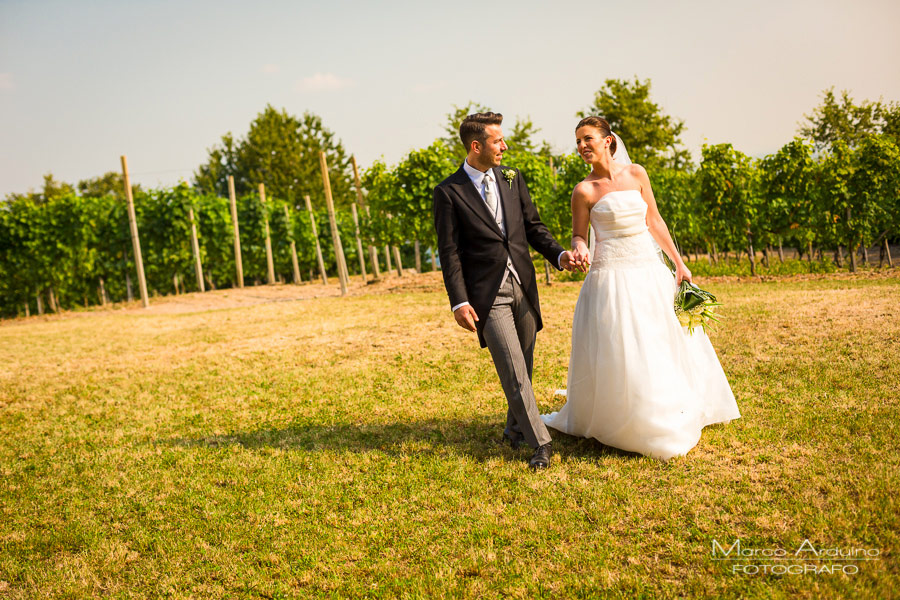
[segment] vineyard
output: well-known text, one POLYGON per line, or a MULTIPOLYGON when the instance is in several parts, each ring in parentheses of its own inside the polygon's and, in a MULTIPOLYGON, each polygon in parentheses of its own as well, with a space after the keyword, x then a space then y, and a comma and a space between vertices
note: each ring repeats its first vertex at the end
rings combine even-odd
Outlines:
MULTIPOLYGON (((410 153, 394 166, 378 160, 360 173, 354 160, 312 114, 298 119, 268 107, 252 125, 246 141, 236 143, 229 133, 197 172, 193 185, 184 182, 172 187, 133 190, 135 244, 126 199, 133 191, 114 172, 106 175, 102 185, 58 186, 48 176, 44 192, 10 196, 0 204, 0 316, 12 317, 133 299, 143 270, 148 296, 277 282, 314 282, 337 276, 344 285, 351 272, 376 278, 414 264, 417 271, 437 269, 431 203, 433 187, 458 168, 464 154, 453 136, 454 127, 465 113, 482 107, 468 105, 451 114, 447 137, 410 153), (139 247, 143 266, 134 260, 139 247)), ((882 123, 854 136, 812 131, 807 139, 795 138, 773 154, 755 160, 727 144, 705 145, 698 165, 692 165, 680 151, 655 150, 630 123, 627 110, 610 102, 622 82, 609 81, 594 104, 626 139, 635 161, 648 167, 659 208, 683 254, 712 266, 745 256, 753 276, 785 261, 785 248, 806 261, 807 270, 855 269, 876 263, 868 249, 878 249, 877 265, 894 264, 889 244, 900 236, 900 151, 897 133, 897 105, 869 107, 882 123)), ((579 155, 554 153, 546 144, 536 146, 532 123, 519 121, 509 131, 506 164, 520 170, 541 215, 553 234, 565 244, 570 235, 570 192, 588 172, 579 155)))

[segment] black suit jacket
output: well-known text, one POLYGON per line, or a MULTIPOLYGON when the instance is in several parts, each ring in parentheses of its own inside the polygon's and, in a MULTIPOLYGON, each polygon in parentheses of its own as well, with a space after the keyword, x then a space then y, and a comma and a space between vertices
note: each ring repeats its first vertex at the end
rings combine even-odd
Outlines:
POLYGON ((537 313, 537 330, 542 328, 535 272, 528 245, 535 249, 559 270, 558 257, 564 250, 541 221, 520 172, 516 169, 511 185, 501 173, 509 167, 495 167, 492 172, 500 192, 500 204, 504 213, 507 236, 503 235, 480 194, 461 165, 459 169, 434 189, 433 211, 442 271, 451 306, 468 301, 480 319, 476 324, 480 345, 485 348, 483 328, 500 286, 506 267, 507 256, 511 260, 521 280, 523 290, 537 313))

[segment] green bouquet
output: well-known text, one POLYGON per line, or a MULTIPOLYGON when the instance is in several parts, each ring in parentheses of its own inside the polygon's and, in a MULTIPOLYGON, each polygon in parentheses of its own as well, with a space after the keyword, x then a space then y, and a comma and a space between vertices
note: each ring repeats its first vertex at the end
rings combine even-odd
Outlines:
POLYGON ((692 334, 695 327, 701 326, 705 332, 711 330, 713 322, 720 322, 715 313, 715 308, 721 305, 713 294, 700 288, 686 280, 681 281, 675 296, 674 306, 676 315, 681 325, 688 328, 688 332, 692 334))

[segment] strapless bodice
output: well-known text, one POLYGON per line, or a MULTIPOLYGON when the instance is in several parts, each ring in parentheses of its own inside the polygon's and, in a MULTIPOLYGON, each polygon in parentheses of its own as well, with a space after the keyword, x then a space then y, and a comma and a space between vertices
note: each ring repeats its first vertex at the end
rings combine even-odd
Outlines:
POLYGON ((660 263, 661 260, 658 247, 649 232, 646 222, 647 205, 639 190, 624 190, 607 193, 591 208, 590 219, 597 241, 592 260, 592 270, 639 267, 660 263))
POLYGON ((598 241, 612 238, 635 235, 647 231, 646 219, 647 205, 639 190, 610 191, 592 206, 590 218, 598 241))

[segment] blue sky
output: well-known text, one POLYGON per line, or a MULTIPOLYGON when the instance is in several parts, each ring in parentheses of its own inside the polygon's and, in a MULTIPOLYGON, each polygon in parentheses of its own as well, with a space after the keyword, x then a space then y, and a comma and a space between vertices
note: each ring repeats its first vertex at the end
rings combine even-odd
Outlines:
POLYGON ((855 98, 900 100, 899 37, 900 3, 885 0, 854 3, 823 1, 544 2, 314 2, 22 1, 0 0, 0 195, 40 187, 44 172, 72 182, 119 168, 119 156, 127 153, 135 181, 152 186, 187 179, 224 132, 244 135, 252 118, 268 103, 298 115, 307 109, 320 115, 364 167, 382 155, 389 163, 440 135, 445 116, 453 106, 475 100, 504 113, 510 126, 517 116, 531 116, 543 137, 559 150, 572 149, 575 112, 587 106, 606 78, 651 78, 654 98, 668 113, 687 122, 683 139, 696 158, 702 143, 728 142, 757 157, 775 150, 794 136, 799 123, 828 87, 850 90, 855 98))

